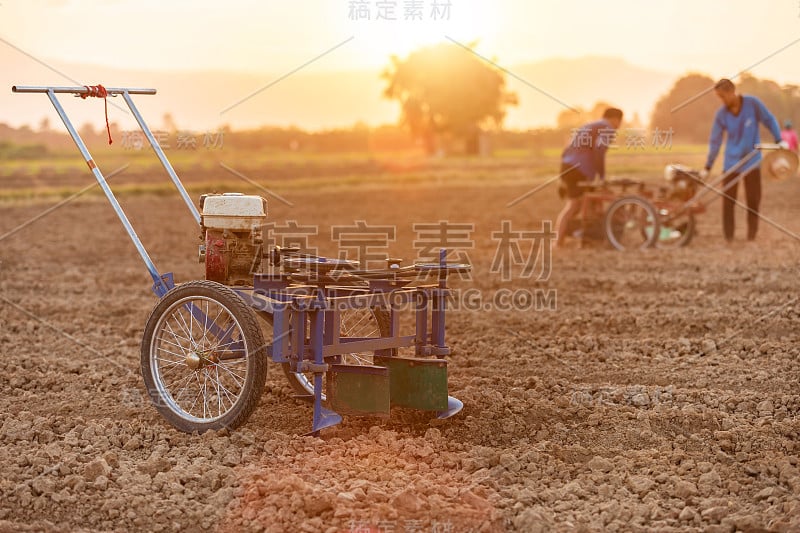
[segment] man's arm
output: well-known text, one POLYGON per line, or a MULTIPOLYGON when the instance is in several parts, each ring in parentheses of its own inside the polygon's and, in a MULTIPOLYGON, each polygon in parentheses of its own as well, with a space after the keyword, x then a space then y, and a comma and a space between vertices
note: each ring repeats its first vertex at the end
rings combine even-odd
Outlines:
POLYGON ((780 125, 775 117, 766 107, 760 99, 756 99, 756 105, 761 123, 772 133, 776 143, 780 143, 782 139, 780 125))
POLYGON ((722 119, 722 113, 721 110, 716 113, 712 129, 709 144, 709 150, 705 167, 706 170, 710 170, 712 167, 719 153, 722 144, 723 136, 725 129, 722 119))

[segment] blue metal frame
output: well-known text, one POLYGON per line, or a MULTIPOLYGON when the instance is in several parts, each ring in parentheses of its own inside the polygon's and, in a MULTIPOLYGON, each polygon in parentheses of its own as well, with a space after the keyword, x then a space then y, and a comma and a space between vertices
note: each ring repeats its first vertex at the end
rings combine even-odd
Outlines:
MULTIPOLYGON (((161 274, 156 267, 109 186, 107 181, 95 162, 84 142, 72 124, 56 95, 62 93, 80 95, 89 93, 89 89, 85 87, 25 86, 13 86, 12 91, 16 93, 45 93, 48 97, 87 164, 129 236, 146 267, 153 281, 152 291, 160 298, 175 286, 172 273, 161 274)), ((164 155, 163 151, 154 138, 131 99, 129 94, 156 94, 156 89, 109 88, 106 93, 111 97, 121 94, 139 123, 154 150, 198 223, 200 219, 199 213, 192 203, 187 192, 164 155)))
MULTIPOLYGON (((438 263, 415 266, 415 273, 437 276, 437 283, 406 287, 403 283, 393 287, 390 271, 377 271, 368 286, 354 287, 332 285, 322 282, 315 284, 294 283, 289 275, 255 274, 252 288, 236 288, 237 292, 254 308, 272 315, 273 325, 273 341, 267 349, 275 363, 291 363, 293 371, 314 373, 314 385, 312 434, 341 422, 341 416, 322 405, 322 376, 329 368, 326 360, 347 353, 371 351, 377 354, 389 355, 395 348, 414 347, 416 356, 444 356, 450 353, 445 338, 447 287, 447 278, 450 273, 468 269, 468 265, 448 264, 446 260, 447 250, 441 250, 438 263), (343 339, 339 337, 339 315, 344 309, 383 308, 390 312, 390 330, 388 336, 343 339), (413 303, 416 321, 413 335, 399 335, 399 305, 413 303), (305 329, 307 322, 311 326, 307 339, 305 329), (386 276, 381 279, 379 272, 383 272, 386 276)), ((448 409, 436 413, 437 418, 446 418, 460 411, 464 404, 454 398, 448 396, 448 409)), ((324 263, 328 261, 324 258, 317 258, 324 263)))

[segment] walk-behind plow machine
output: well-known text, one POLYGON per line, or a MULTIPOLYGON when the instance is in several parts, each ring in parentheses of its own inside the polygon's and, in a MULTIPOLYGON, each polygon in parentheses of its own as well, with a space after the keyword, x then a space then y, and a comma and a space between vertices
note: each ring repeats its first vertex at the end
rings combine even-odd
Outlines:
POLYGON ((776 144, 759 144, 748 154, 721 175, 704 182, 699 171, 680 164, 667 165, 664 172, 665 184, 657 187, 647 181, 627 179, 611 179, 599 182, 585 182, 578 184, 584 189, 579 220, 574 221, 569 233, 576 232, 583 241, 606 241, 617 250, 624 251, 651 248, 672 249, 689 245, 696 232, 696 216, 705 212, 711 203, 719 197, 725 197, 747 174, 739 172, 762 153, 766 154, 760 164, 762 175, 774 181, 780 181, 796 175, 799 163, 797 154, 776 144))
POLYGON ((13 86, 15 93, 46 93, 127 232, 153 280, 153 289, 159 300, 146 322, 141 349, 141 370, 148 393, 157 410, 177 429, 189 432, 234 428, 244 423, 255 408, 265 388, 268 358, 281 365, 298 397, 313 403, 312 434, 341 422, 343 415, 388 415, 392 405, 429 411, 437 418, 447 418, 462 410, 461 402, 448 395, 445 331, 445 307, 448 275, 469 270, 469 265, 448 263, 443 249, 437 262, 402 266, 401 260, 387 258, 385 268, 363 270, 358 262, 315 256, 296 249, 264 246, 262 230, 267 220, 267 202, 263 197, 234 193, 202 195, 197 208, 132 100, 132 95, 155 95, 155 89, 85 87, 49 87, 13 86), (172 273, 161 273, 155 266, 97 165, 59 102, 57 94, 70 94, 81 97, 122 97, 198 225, 202 241, 199 256, 205 264, 206 279, 175 285, 172 273))

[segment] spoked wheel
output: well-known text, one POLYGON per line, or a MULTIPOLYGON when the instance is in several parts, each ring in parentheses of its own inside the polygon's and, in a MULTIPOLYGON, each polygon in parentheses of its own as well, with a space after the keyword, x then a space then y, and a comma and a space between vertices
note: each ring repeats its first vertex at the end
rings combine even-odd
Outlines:
POLYGON ((659 230, 659 237, 657 241, 656 246, 660 248, 674 248, 686 246, 690 243, 695 233, 695 217, 690 211, 686 210, 677 215, 672 214, 678 210, 662 209, 659 212, 660 217, 659 230))
POLYGON ((212 281, 193 281, 179 286, 167 293, 156 306, 147 321, 141 351, 141 371, 151 400, 164 418, 179 430, 189 432, 236 428, 244 422, 256 407, 265 385, 267 366, 263 337, 254 312, 233 290, 212 281))
POLYGON ((647 200, 638 196, 628 196, 619 198, 610 205, 606 213, 604 224, 607 238, 614 248, 622 251, 647 248, 654 245, 658 237, 659 228, 658 217, 654 206, 647 200))
MULTIPOLYGON (((345 310, 340 313, 340 337, 377 337, 389 335, 390 316, 388 311, 380 309, 373 309, 363 308, 345 310)), ((283 369, 294 392, 304 399, 309 399, 314 393, 314 373, 300 373, 292 372, 289 363, 283 363, 283 369)), ((342 364, 353 365, 373 365, 373 352, 357 352, 342 355, 342 364)), ((326 401, 326 396, 323 392, 321 400, 326 401)))

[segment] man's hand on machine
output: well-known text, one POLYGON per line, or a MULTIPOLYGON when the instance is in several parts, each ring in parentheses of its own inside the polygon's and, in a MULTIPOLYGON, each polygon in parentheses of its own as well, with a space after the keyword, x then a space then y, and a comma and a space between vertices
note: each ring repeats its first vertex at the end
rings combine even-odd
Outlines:
POLYGON ((789 149, 789 144, 787 141, 783 140, 782 140, 777 144, 781 147, 780 148, 787 150, 789 149))

